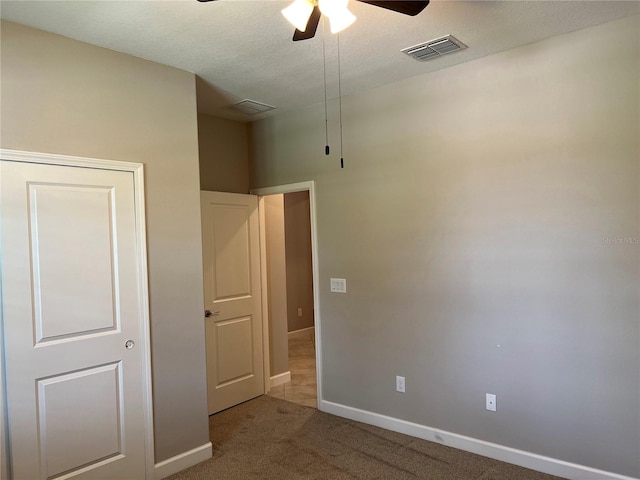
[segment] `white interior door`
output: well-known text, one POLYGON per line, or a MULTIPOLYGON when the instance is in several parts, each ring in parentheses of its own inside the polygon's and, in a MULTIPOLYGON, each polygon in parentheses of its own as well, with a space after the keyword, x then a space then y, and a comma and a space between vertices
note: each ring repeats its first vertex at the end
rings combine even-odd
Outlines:
POLYGON ((209 414, 214 413, 260 395, 264 393, 263 349, 261 305, 258 205, 257 196, 203 191, 201 195, 201 203, 203 238, 204 285, 205 308, 211 313, 206 319, 206 341, 209 414))
POLYGON ((149 414, 146 392, 146 344, 141 283, 140 246, 137 240, 136 207, 133 172, 30 163, 2 160, 0 164, 3 313, 11 470, 14 480, 77 478, 88 479, 142 479, 146 477, 145 435, 145 415, 149 414))

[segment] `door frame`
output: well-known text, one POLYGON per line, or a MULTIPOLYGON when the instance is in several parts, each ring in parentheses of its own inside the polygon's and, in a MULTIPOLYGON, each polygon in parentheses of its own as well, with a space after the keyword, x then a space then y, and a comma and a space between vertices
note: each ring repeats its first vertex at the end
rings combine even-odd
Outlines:
MULTIPOLYGON (((6 431, 7 415, 5 398, 6 392, 4 358, 4 333, 0 337, 0 480, 8 480, 10 477, 9 455, 8 432, 6 431)), ((3 297, 3 292, 2 283, 0 279, 0 332, 4 332, 3 297)), ((2 232, 2 222, 0 222, 0 239, 2 232)), ((0 263, 0 270, 3 268, 0 263)))
MULTIPOLYGON (((315 341, 317 388, 317 409, 322 411, 323 400, 322 377, 322 335, 319 299, 319 280, 316 202, 315 195, 315 181, 305 181, 296 183, 251 189, 250 193, 259 197, 260 236, 264 238, 265 225, 264 206, 261 198, 268 195, 291 193, 305 191, 309 191, 310 211, 311 239, 312 270, 313 284, 315 341)), ((265 302, 269 299, 266 293, 266 275, 263 267, 262 271, 263 303, 263 331, 267 335, 263 335, 265 356, 265 393, 270 389, 270 366, 269 362, 268 313, 265 302)), ((264 268, 266 252, 265 242, 261 239, 260 246, 262 263, 264 268)))
MULTIPOLYGON (((151 361, 149 304, 146 230, 144 182, 144 164, 111 160, 4 149, 0 149, 0 159, 48 165, 53 165, 129 172, 133 173, 136 231, 138 286, 140 292, 141 332, 141 343, 143 367, 142 376, 143 403, 144 407, 145 468, 146 480, 153 480, 155 476, 152 391, 151 361)), ((10 445, 6 428, 6 393, 4 351, 2 342, 0 342, 0 383, 2 390, 0 397, 0 434, 2 441, 2 457, 3 465, 8 465, 10 445)), ((0 307, 0 331, 4 331, 4 322, 3 309, 0 307)), ((0 471, 0 478, 4 479, 5 471, 0 471)), ((0 283, 0 301, 2 288, 0 283)))

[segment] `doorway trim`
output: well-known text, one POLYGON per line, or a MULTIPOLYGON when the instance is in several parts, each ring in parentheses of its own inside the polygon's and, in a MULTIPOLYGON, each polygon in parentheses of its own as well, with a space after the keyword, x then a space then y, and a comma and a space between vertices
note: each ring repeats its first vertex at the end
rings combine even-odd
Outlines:
MULTIPOLYGON (((322 339, 321 318, 319 300, 319 283, 317 225, 315 190, 315 181, 305 181, 296 183, 251 189, 250 193, 262 197, 269 195, 291 193, 305 191, 309 192, 311 234, 312 267, 314 306, 314 317, 315 339, 317 395, 317 406, 318 410, 322 410, 323 400, 322 377, 322 339)), ((268 344, 268 334, 266 339, 267 345, 265 359, 265 369, 269 369, 268 344)), ((260 231, 264 232, 265 221, 263 213, 260 215, 260 231)), ((268 332, 267 316, 263 314, 263 331, 268 332)), ((264 208, 262 202, 259 201, 259 209, 263 212, 264 208)), ((261 243, 261 256, 264 257, 265 251, 261 243)), ((265 375, 265 383, 270 377, 270 375, 265 375)), ((263 276, 263 288, 266 283, 263 276)), ((265 299, 266 295, 263 295, 263 306, 265 299)))
MULTIPOLYGON (((133 173, 136 231, 138 286, 140 291, 141 335, 143 368, 142 377, 143 403, 144 407, 145 469, 146 480, 153 480, 155 476, 152 391, 150 333, 149 300, 148 280, 144 182, 144 164, 130 162, 34 152, 6 149, 0 149, 0 159, 5 160, 31 163, 129 172, 133 173)), ((0 385, 2 389, 0 397, 0 430, 3 465, 9 465, 4 460, 10 449, 6 428, 6 395, 4 349, 3 343, 0 341, 0 385)), ((4 318, 0 307, 0 331, 4 331, 4 318)), ((0 476, 6 472, 0 470, 0 476)))

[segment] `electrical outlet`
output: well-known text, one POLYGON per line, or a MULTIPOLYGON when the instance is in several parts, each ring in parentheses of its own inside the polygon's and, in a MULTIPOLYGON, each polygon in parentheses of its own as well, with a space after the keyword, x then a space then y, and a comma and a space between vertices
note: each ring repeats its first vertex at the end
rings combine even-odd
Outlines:
POLYGON ((300 306, 297 310, 297 313, 298 317, 302 317, 303 315, 303 310, 300 306))
POLYGON ((494 411, 494 413, 497 409, 496 399, 496 395, 487 393, 486 396, 486 409, 490 411, 494 411))
POLYGON ((398 392, 405 393, 405 377, 401 376, 396 376, 396 391, 398 392))

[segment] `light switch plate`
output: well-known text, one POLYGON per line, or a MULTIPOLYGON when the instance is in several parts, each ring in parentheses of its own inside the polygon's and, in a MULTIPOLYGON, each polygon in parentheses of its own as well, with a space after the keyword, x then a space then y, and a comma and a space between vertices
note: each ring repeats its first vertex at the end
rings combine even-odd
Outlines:
POLYGON ((336 278, 331 278, 330 281, 330 290, 331 292, 340 293, 346 293, 346 279, 336 278))

